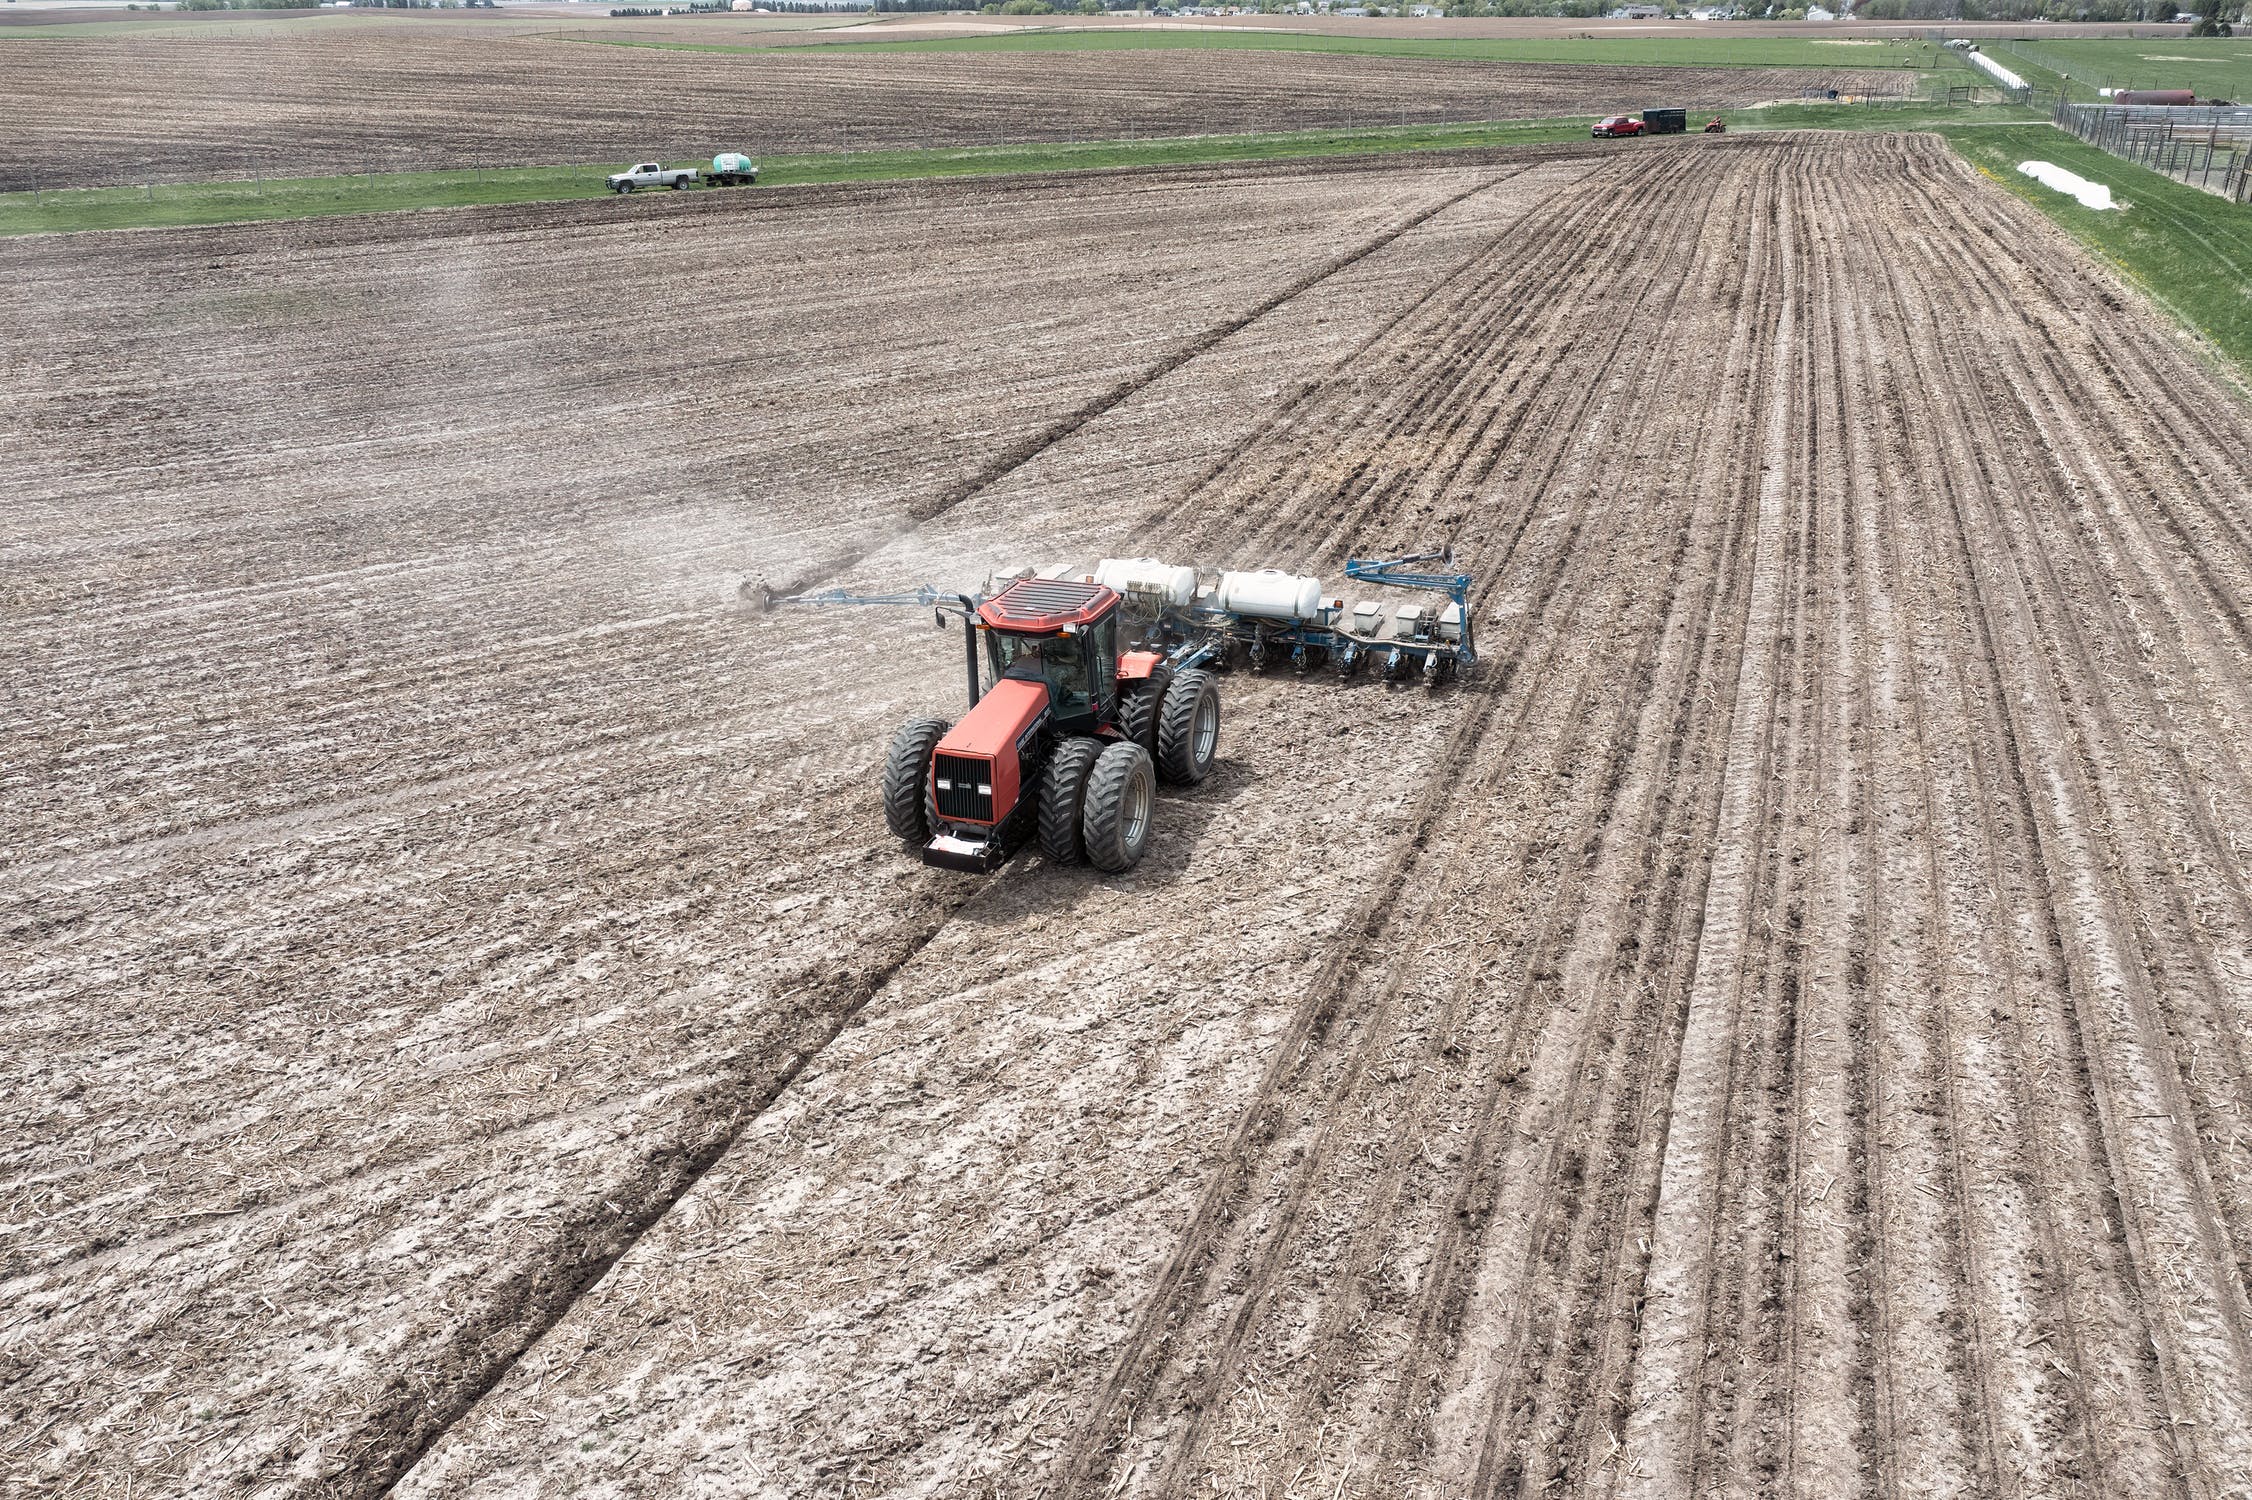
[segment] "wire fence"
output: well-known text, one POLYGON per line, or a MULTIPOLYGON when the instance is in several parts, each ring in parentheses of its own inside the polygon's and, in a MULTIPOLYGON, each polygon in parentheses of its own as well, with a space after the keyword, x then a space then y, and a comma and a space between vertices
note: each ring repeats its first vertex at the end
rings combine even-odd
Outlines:
POLYGON ((2076 104, 2059 101, 2051 117, 2058 126, 2105 151, 2238 203, 2252 202, 2252 108, 2236 106, 2129 106, 2076 104))
POLYGON ((2235 75, 2176 62, 2161 65, 2123 51, 2110 57, 2079 55, 2061 52, 2037 38, 2012 38, 1993 41, 2042 69, 2070 80, 2070 91, 2092 97, 2102 89, 2187 88, 2201 98, 2213 99, 2236 95, 2240 85, 2231 82, 2235 75))

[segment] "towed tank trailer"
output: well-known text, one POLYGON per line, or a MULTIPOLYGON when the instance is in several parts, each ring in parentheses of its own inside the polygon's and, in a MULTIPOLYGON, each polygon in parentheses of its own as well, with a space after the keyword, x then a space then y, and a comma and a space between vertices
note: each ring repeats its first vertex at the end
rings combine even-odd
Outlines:
POLYGON ((975 596, 930 589, 883 595, 831 590, 778 597, 757 585, 760 606, 916 605, 962 621, 969 709, 959 721, 919 716, 902 725, 892 740, 881 779, 887 829, 933 866, 977 873, 992 872, 1029 841, 1056 864, 1086 863, 1107 874, 1132 869, 1147 850, 1158 782, 1192 786, 1208 776, 1216 759, 1221 717, 1218 675, 1239 665, 1255 672, 1286 663, 1300 674, 1325 665, 1345 679, 1371 668, 1390 682, 1419 678, 1429 686, 1468 677, 1476 661, 1467 597, 1471 582, 1443 552, 1346 563, 1352 580, 1438 593, 1446 603, 1387 605, 1327 595, 1316 578, 1274 570, 1223 572, 1206 584, 1193 569, 1149 559, 1107 559, 1094 568, 1003 569, 975 596))
POLYGON ((603 182, 610 191, 623 196, 643 187, 685 190, 700 184, 708 188, 756 185, 760 168, 746 155, 739 152, 722 152, 714 156, 710 168, 669 168, 656 161, 638 163, 624 171, 607 175, 603 182))

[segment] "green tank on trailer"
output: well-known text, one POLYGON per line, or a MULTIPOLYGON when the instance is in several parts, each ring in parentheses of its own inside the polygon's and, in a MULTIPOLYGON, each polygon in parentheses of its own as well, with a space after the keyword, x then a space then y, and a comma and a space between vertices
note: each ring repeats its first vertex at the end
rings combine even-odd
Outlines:
POLYGON ((738 152, 722 152, 714 157, 710 168, 701 173, 703 181, 711 187, 755 184, 759 167, 747 156, 738 152))

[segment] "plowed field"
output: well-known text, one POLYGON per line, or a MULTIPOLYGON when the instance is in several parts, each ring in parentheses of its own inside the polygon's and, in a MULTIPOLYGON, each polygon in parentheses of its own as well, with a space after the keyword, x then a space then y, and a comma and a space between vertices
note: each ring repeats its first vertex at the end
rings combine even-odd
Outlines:
POLYGON ((1895 69, 1760 69, 1721 70, 1444 62, 1319 54, 1174 52, 930 55, 730 54, 605 45, 489 31, 353 23, 350 29, 178 32, 160 36, 13 38, 0 51, 0 190, 48 186, 503 165, 708 157, 720 148, 779 153, 1608 114, 1662 102, 1701 110, 1797 96, 1806 88, 1889 95, 1913 90, 1917 76, 1895 69))
POLYGON ((2252 1000, 2252 413, 2171 331, 2030 212, 1926 138, 1760 138, 1363 165, 1175 172, 497 210, 0 246, 0 414, 28 439, 0 484, 10 627, 0 1188, 0 1481, 13 1493, 531 1495, 2229 1495, 2250 1485, 2252 1000), (959 641, 913 613, 753 614, 738 581, 975 584, 994 561, 1134 553, 1337 572, 1346 554, 1444 543, 1476 574, 1483 675, 1461 691, 1236 675, 1218 774, 1161 802, 1151 857, 1122 879, 1020 860, 986 882, 921 869, 885 841, 871 785, 893 724, 958 702, 959 641), (661 256, 706 310, 668 328, 606 317, 617 266, 661 256))

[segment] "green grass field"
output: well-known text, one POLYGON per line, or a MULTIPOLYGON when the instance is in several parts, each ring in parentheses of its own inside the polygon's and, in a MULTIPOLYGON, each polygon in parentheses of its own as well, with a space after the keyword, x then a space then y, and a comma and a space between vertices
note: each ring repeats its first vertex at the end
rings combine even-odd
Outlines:
MULTIPOLYGON (((1212 49, 1333 52, 1448 60, 1710 67, 1914 68, 1928 70, 1968 70, 1953 54, 1932 42, 1832 42, 1816 39, 1755 37, 1446 38, 1360 37, 1274 31, 1144 31, 1054 28, 983 37, 823 43, 821 53, 1145 50, 1212 49)), ((732 52, 783 50, 750 43, 703 43, 579 37, 572 40, 669 50, 732 52)))
POLYGON ((1988 44, 1984 49, 2002 63, 2043 87, 2058 87, 2062 74, 2071 76, 2070 97, 2081 100, 2094 99, 2098 87, 2191 88, 2201 97, 2222 97, 2241 103, 2252 102, 2252 39, 2193 40, 2178 37, 2154 39, 2026 39, 1988 44))
POLYGON ((2241 372, 2252 373, 2252 206, 2236 205, 2109 155, 2049 125, 1951 127, 1941 130, 1960 153, 2010 191, 2027 200, 2128 277, 2183 322, 2208 338, 2241 372), (2016 167, 2025 160, 2047 160, 2109 187, 2128 207, 2115 211, 2093 211, 2021 174, 2016 167))

